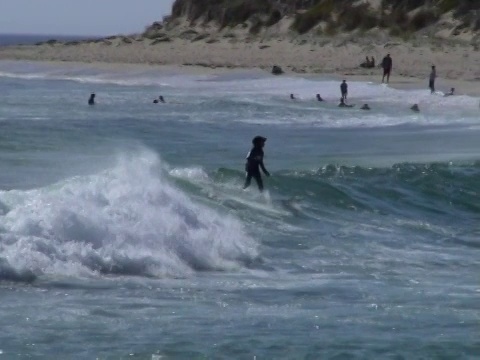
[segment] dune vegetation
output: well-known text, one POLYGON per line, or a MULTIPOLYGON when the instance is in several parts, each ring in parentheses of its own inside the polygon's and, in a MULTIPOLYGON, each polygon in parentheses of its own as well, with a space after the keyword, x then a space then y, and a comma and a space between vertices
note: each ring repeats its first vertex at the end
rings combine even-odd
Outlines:
POLYGON ((387 30, 391 35, 413 34, 427 30, 437 30, 448 27, 452 36, 458 35, 464 32, 477 32, 480 28, 480 1, 461 0, 305 0, 176 0, 173 6, 171 19, 185 18, 193 25, 215 24, 220 29, 242 25, 252 33, 258 33, 261 29, 270 27, 287 17, 293 19, 290 29, 293 33, 301 34, 310 33, 321 35, 333 35, 339 32, 368 31, 375 28, 387 30))

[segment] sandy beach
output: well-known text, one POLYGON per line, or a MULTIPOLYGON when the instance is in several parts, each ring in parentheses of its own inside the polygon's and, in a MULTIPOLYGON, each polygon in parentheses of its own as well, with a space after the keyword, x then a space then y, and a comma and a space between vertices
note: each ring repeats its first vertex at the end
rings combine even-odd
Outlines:
POLYGON ((480 77, 480 52, 469 45, 425 38, 403 41, 365 34, 361 36, 344 35, 333 38, 293 37, 285 35, 285 24, 280 24, 277 32, 272 28, 269 33, 253 37, 241 29, 231 29, 221 32, 203 32, 184 26, 176 26, 173 30, 161 32, 157 37, 149 38, 144 35, 114 36, 108 38, 65 43, 52 41, 36 45, 0 47, 0 60, 60 61, 89 63, 159 65, 189 67, 197 67, 201 70, 212 69, 257 68, 268 70, 274 65, 279 65, 288 74, 326 74, 351 80, 381 81, 382 70, 377 66, 388 52, 393 57, 393 69, 390 84, 395 87, 427 87, 427 80, 432 64, 436 65, 438 78, 437 85, 438 89, 444 91, 454 86, 460 94, 480 95, 480 87, 477 82, 480 77), (367 56, 373 56, 377 62, 375 68, 366 69, 359 66, 367 56))

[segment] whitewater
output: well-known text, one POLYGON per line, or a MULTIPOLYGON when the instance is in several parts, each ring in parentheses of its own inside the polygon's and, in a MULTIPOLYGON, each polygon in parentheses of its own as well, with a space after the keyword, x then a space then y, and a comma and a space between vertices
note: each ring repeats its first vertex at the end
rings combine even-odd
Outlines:
POLYGON ((376 83, 349 81, 349 109, 338 108, 340 81, 326 76, 273 76, 259 70, 193 72, 182 68, 39 63, 20 61, 0 61, 0 316, 0 359, 413 359, 472 359, 480 357, 479 325, 480 313, 480 98, 463 95, 444 97, 441 89, 432 96, 427 88, 402 90, 376 83), (245 158, 255 135, 266 136, 265 165, 273 176, 264 179, 266 191, 261 195, 254 184, 243 192, 245 158), (87 106, 89 93, 96 93, 97 104, 87 106), (420 104, 419 114, 409 110, 414 103, 420 104), (152 103, 162 94, 166 104, 152 103), (327 101, 317 102, 314 95, 319 94, 327 101), (358 109, 367 102, 372 111, 358 109))

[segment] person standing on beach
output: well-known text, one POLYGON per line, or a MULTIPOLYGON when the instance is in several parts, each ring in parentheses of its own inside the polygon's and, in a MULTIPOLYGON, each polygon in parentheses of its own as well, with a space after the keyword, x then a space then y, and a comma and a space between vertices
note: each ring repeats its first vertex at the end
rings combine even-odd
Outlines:
POLYGON ((432 95, 435 91, 435 86, 436 72, 436 68, 433 64, 432 66, 432 69, 429 78, 429 87, 431 91, 431 93, 432 95))
POLYGON ((384 82, 385 77, 387 77, 387 83, 389 83, 389 79, 393 63, 392 59, 389 53, 383 58, 382 63, 383 73, 382 82, 383 84, 384 82))
POLYGON ((345 101, 347 100, 348 90, 348 85, 345 80, 344 79, 340 86, 341 94, 342 99, 345 101))

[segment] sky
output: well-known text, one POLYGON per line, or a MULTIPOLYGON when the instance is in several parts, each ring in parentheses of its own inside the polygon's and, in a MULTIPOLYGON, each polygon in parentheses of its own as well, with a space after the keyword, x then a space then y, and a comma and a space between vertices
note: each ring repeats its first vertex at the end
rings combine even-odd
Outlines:
POLYGON ((126 34, 142 32, 145 27, 171 13, 171 8, 174 0, 0 0, 0 34, 29 34, 62 35, 107 35, 126 34))

